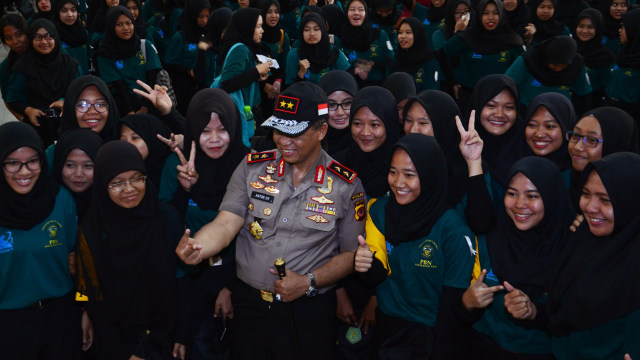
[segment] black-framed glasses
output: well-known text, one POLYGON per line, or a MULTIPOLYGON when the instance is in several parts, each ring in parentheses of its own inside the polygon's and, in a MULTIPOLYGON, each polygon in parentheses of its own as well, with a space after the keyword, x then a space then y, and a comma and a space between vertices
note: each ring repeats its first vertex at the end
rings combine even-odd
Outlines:
POLYGON ((604 140, 593 136, 585 135, 577 133, 573 131, 568 131, 566 134, 566 139, 572 143, 576 143, 581 140, 585 146, 592 148, 596 148, 599 144, 603 142, 604 140))
POLYGON ((353 100, 351 98, 340 103, 331 101, 328 102, 328 110, 331 111, 337 111, 338 107, 340 107, 345 111, 351 110, 350 109, 353 100))
POLYGON ((105 101, 98 101, 94 103, 84 100, 79 100, 75 105, 75 109, 80 112, 84 113, 88 112, 91 107, 92 105, 98 113, 103 113, 107 111, 109 108, 109 103, 105 101))
POLYGON ((47 34, 35 34, 33 39, 39 42, 43 40, 43 39, 49 41, 53 40, 55 36, 49 33, 45 33, 47 34))
POLYGON ((123 191, 126 187, 127 185, 131 185, 132 187, 137 188, 141 187, 146 182, 147 176, 141 176, 134 178, 127 181, 113 183, 113 184, 108 185, 108 190, 114 193, 118 193, 123 191))
POLYGON ((3 167, 7 172, 12 173, 16 173, 21 170, 24 165, 31 171, 36 171, 41 169, 42 163, 41 159, 38 156, 37 158, 33 158, 26 161, 27 162, 22 162, 17 160, 13 160, 7 161, 3 163, 3 167))

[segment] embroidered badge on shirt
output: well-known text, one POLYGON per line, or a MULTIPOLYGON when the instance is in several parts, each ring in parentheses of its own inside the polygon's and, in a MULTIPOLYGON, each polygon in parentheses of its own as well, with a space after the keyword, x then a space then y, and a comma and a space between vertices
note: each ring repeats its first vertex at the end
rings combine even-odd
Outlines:
POLYGON ((284 175, 284 171, 285 163, 284 159, 282 158, 279 163, 278 166, 278 176, 280 177, 284 175))
POLYGON ((340 164, 335 161, 332 161, 328 168, 330 170, 348 182, 351 183, 356 179, 357 173, 350 169, 340 164))
POLYGON ((315 201, 321 204, 334 204, 334 201, 327 198, 323 195, 321 196, 311 197, 311 200, 315 201))
POLYGON ((275 163, 272 162, 267 165, 266 170, 267 174, 275 174, 276 170, 276 166, 275 163))
POLYGON ((329 221, 321 215, 317 214, 315 215, 306 217, 309 219, 317 223, 328 223, 329 221))
POLYGON ((319 165, 316 170, 316 173, 314 179, 315 182, 321 184, 324 182, 324 178, 325 170, 323 166, 321 165, 319 165))
POLYGON ((325 188, 317 187, 318 191, 323 194, 328 194, 332 192, 332 186, 333 180, 331 177, 327 177, 327 187, 325 188))
POLYGON ((355 218, 357 221, 361 221, 365 219, 366 215, 364 200, 360 200, 356 202, 354 210, 355 212, 355 218))
POLYGON ((274 186, 269 186, 264 189, 264 190, 270 193, 275 194, 279 193, 281 191, 274 186))
POLYGON ((293 114, 296 114, 299 103, 299 99, 294 97, 279 95, 276 102, 275 110, 293 114))
POLYGON ((264 176, 259 176, 259 179, 266 183, 276 183, 279 181, 272 178, 271 175, 268 175, 264 176))
POLYGON ((255 238, 259 240, 261 239, 263 232, 263 230, 258 222, 259 221, 255 221, 250 224, 250 234, 255 238))
POLYGON ((355 194, 351 197, 352 202, 353 201, 354 201, 358 199, 363 197, 364 196, 364 192, 360 192, 355 194))
POLYGON ((305 210, 329 215, 336 215, 336 208, 333 206, 308 202, 305 206, 305 210))
POLYGON ((274 160, 275 158, 275 152, 273 151, 267 151, 269 152, 252 153, 248 154, 247 157, 247 163, 252 163, 265 161, 270 160, 274 160))
POLYGON ((257 182, 250 182, 250 184, 252 187, 257 189, 261 189, 265 188, 265 185, 261 183, 256 181, 257 182))

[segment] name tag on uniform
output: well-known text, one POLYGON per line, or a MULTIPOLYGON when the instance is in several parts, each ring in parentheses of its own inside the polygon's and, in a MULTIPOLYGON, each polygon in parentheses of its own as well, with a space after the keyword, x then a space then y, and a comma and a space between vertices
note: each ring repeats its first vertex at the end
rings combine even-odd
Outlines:
POLYGON ((274 199, 274 196, 266 194, 253 191, 251 195, 251 198, 267 202, 272 203, 273 203, 274 199))

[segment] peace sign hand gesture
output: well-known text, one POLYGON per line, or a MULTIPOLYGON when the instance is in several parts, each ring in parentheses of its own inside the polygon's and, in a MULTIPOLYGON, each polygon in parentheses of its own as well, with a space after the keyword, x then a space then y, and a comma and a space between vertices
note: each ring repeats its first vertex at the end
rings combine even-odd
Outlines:
POLYGON ((456 118, 456 123, 461 139, 459 147, 462 155, 467 163, 469 170, 469 175, 470 177, 475 175, 482 174, 481 158, 483 146, 483 142, 475 128, 475 110, 472 110, 469 119, 468 131, 464 129, 460 119, 457 115, 456 118))
POLYGON ((191 149, 188 162, 182 153, 182 151, 177 147, 174 149, 179 158, 181 164, 177 166, 178 175, 177 178, 180 184, 184 189, 185 191, 189 192, 192 187, 197 183, 199 176, 195 168, 195 161, 196 147, 194 140, 191 145, 191 149))
POLYGON ((159 111, 161 115, 165 115, 169 114, 172 108, 173 104, 172 100, 167 93, 168 88, 166 86, 162 86, 155 84, 153 89, 147 84, 140 80, 136 80, 137 84, 142 87, 145 91, 138 89, 132 89, 135 93, 149 100, 159 111))

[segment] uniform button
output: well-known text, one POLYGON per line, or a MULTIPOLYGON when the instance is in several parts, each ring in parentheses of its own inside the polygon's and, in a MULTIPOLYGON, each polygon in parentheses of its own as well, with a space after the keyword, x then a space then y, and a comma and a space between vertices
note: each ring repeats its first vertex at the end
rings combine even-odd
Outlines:
POLYGON ((285 223, 289 220, 286 218, 284 218, 282 219, 283 223, 285 223))

